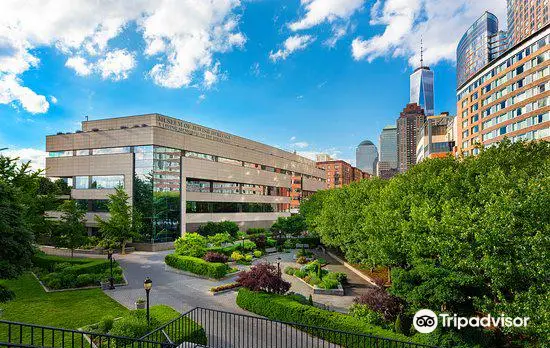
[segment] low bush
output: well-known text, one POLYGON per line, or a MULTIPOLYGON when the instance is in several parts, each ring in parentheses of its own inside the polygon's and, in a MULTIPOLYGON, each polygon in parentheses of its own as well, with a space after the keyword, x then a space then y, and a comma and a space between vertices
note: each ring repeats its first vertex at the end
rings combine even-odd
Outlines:
POLYGON ((258 235, 263 234, 265 235, 267 231, 263 228, 250 228, 245 232, 249 235, 258 235))
POLYGON ((340 283, 338 280, 327 277, 325 277, 321 282, 317 284, 320 287, 324 289, 330 290, 331 289, 336 289, 340 283))
POLYGON ((259 250, 255 250, 253 253, 253 256, 256 258, 260 258, 263 254, 263 252, 259 250))
POLYGON ((235 243, 237 250, 244 252, 249 251, 251 251, 257 248, 256 244, 254 242, 247 240, 245 240, 244 243, 241 241, 235 243))
POLYGON ((184 256, 173 254, 168 254, 165 258, 165 262, 168 266, 185 271, 193 273, 199 275, 217 279, 224 278, 222 277, 226 276, 230 269, 226 264, 222 263, 216 263, 208 262, 200 258, 193 257, 189 256, 184 256))
POLYGON ((308 262, 306 257, 302 256, 301 256, 297 258, 296 261, 299 264, 306 264, 308 262))
POLYGON ((228 261, 228 257, 225 255, 220 253, 214 252, 208 252, 204 255, 203 259, 208 262, 223 263, 227 263, 228 261))
POLYGON ((212 236, 208 236, 207 238, 209 243, 217 247, 221 247, 222 243, 227 243, 232 241, 232 239, 229 233, 219 233, 212 236))
MULTIPOLYGON (((279 295, 252 291, 246 288, 241 288, 238 293, 237 300, 237 305, 244 309, 272 320, 290 322, 359 334, 370 335, 408 342, 413 341, 411 338, 367 323, 350 315, 324 310, 308 305, 306 298, 306 303, 301 303, 297 301, 290 296, 279 295)), ((372 339, 365 335, 363 340, 358 337, 353 339, 353 343, 348 341, 346 335, 340 335, 339 333, 330 331, 326 332, 312 331, 311 335, 318 335, 322 338, 330 342, 348 347, 372 347, 372 339)))
POLYGON ((237 246, 235 245, 229 245, 231 246, 221 247, 211 247, 206 250, 209 251, 220 253, 225 255, 229 257, 233 252, 237 250, 237 246))
POLYGON ((384 327, 388 326, 383 316, 383 315, 368 308, 368 306, 360 304, 353 304, 348 311, 350 315, 367 323, 368 324, 384 327))
POLYGON ((184 256, 201 257, 206 253, 207 246, 207 242, 206 238, 196 233, 188 233, 181 237, 175 240, 174 245, 176 254, 184 256))
POLYGON ((114 318, 111 316, 106 316, 102 318, 98 324, 98 332, 103 333, 107 333, 112 329, 114 322, 114 318))
POLYGON ((261 234, 262 235, 258 235, 255 237, 251 238, 252 242, 254 242, 257 248, 261 250, 265 250, 267 244, 267 240, 265 235, 261 234))
POLYGON ((245 256, 238 251, 234 251, 231 255, 231 259, 236 262, 238 262, 244 259, 245 256))
POLYGON ((226 233, 230 234, 233 237, 235 237, 239 231, 239 227, 235 222, 229 221, 224 221, 220 222, 209 222, 198 227, 197 233, 203 236, 212 236, 217 234, 226 233))
POLYGON ((237 281, 240 285, 254 291, 265 291, 273 293, 282 294, 286 293, 290 288, 290 283, 283 280, 278 273, 278 268, 272 264, 266 263, 259 263, 259 264, 252 266, 249 271, 240 272, 238 276, 237 281))
POLYGON ((4 303, 13 300, 15 297, 15 293, 9 289, 2 285, 0 285, 0 303, 4 303))
POLYGON ((371 310, 380 313, 387 322, 394 322, 396 318, 403 310, 403 305, 400 299, 388 293, 385 289, 377 287, 371 287, 366 289, 364 294, 354 299, 354 303, 367 306, 371 310))
POLYGON ((290 266, 287 266, 284 271, 286 275, 287 274, 290 275, 294 275, 294 273, 296 270, 296 269, 290 266))

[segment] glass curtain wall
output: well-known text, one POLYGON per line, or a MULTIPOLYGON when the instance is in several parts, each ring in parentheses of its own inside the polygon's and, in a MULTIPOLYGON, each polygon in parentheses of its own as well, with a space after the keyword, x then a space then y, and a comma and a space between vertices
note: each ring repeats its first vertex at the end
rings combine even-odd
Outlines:
POLYGON ((180 236, 181 210, 181 150, 157 146, 135 146, 134 151, 134 205, 136 209, 142 216, 143 224, 141 234, 144 241, 155 242, 161 242, 172 241, 180 236))

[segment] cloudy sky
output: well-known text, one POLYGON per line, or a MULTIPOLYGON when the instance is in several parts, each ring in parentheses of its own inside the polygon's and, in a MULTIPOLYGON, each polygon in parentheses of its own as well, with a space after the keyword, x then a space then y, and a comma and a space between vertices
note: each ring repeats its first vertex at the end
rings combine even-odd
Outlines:
POLYGON ((435 72, 436 112, 445 111, 455 112, 455 51, 457 42, 470 24, 486 10, 496 13, 505 28, 505 0, 249 0, 143 0, 121 1, 97 0, 2 0, 0 7, 0 148, 8 147, 7 153, 35 160, 40 167, 43 163, 45 135, 77 130, 86 115, 91 119, 157 112, 205 125, 306 155, 322 152, 354 162, 355 146, 364 139, 376 140, 384 125, 393 123, 408 100, 409 73, 419 64, 420 38, 425 42, 424 60, 435 72))

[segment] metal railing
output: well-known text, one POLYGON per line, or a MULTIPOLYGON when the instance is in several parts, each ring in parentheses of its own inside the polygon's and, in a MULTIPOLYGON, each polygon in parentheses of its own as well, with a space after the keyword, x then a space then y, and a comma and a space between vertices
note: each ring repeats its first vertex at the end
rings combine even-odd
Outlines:
POLYGON ((170 345, 176 344, 182 347, 239 348, 330 348, 336 347, 357 348, 408 348, 431 347, 421 344, 356 333, 347 332, 294 323, 270 320, 260 317, 233 313, 198 307, 183 314, 178 318, 142 337, 141 339, 164 343, 170 345))
POLYGON ((82 348, 86 347, 95 348, 114 347, 143 348, 176 348, 177 345, 149 339, 137 339, 83 331, 67 329, 23 323, 0 320, 0 347, 32 347, 63 348, 67 347, 76 348, 82 348))

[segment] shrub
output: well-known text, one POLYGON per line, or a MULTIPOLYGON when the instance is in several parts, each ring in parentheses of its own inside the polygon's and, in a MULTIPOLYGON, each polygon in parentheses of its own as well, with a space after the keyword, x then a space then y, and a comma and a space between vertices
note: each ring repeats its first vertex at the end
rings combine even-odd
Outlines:
POLYGON ((81 274, 77 276, 76 281, 76 285, 77 287, 81 287, 93 285, 97 285, 99 278, 98 280, 98 275, 90 274, 81 274))
POLYGON ((253 253, 254 257, 259 258, 263 255, 262 251, 258 250, 255 250, 253 253))
POLYGON ((243 241, 239 241, 235 243, 237 249, 243 252, 250 251, 251 251, 257 248, 256 244, 255 243, 251 241, 245 240, 243 244, 243 241))
POLYGON ((238 251, 234 251, 231 255, 231 259, 236 262, 240 261, 244 259, 244 255, 242 254, 238 251))
MULTIPOLYGON (((238 293, 237 300, 237 305, 244 309, 272 320, 290 322, 341 331, 382 337, 397 340, 410 342, 415 340, 403 335, 368 324, 363 321, 346 314, 324 310, 311 306, 307 304, 307 298, 305 303, 298 302, 293 297, 262 292, 255 292, 245 288, 241 288, 238 293)), ((353 340, 353 343, 344 341, 348 338, 337 333, 323 332, 323 338, 330 342, 348 347, 370 347, 373 339, 364 335, 364 342, 361 339, 353 340)), ((315 335, 314 331, 311 335, 315 335)))
POLYGON ((366 289, 364 294, 354 299, 354 303, 359 304, 366 305, 369 309, 382 314, 385 320, 388 321, 394 322, 398 314, 402 312, 403 306, 401 300, 396 297, 391 295, 384 289, 377 287, 372 287, 366 289))
POLYGON ((9 289, 2 285, 0 285, 0 303, 2 303, 10 301, 14 299, 15 297, 15 293, 9 289))
POLYGON ((327 289, 336 289, 340 283, 338 280, 327 277, 326 277, 318 284, 320 288, 327 289))
POLYGON ((219 253, 229 256, 236 250, 237 250, 237 245, 229 245, 231 246, 221 247, 211 247, 206 250, 209 251, 210 251, 219 253))
POLYGON ((303 256, 301 256, 297 258, 296 261, 299 264, 306 264, 307 262, 307 258, 303 256))
POLYGON ((225 255, 220 253, 214 252, 208 252, 204 255, 203 259, 208 262, 221 263, 225 263, 228 261, 228 257, 225 255))
POLYGON ((240 285, 254 291, 264 291, 272 293, 283 294, 287 292, 290 288, 290 283, 283 280, 278 273, 277 267, 271 264, 265 263, 259 263, 259 264, 252 266, 249 271, 244 271, 239 273, 237 281, 240 285))
POLYGON ((244 260, 247 262, 251 262, 253 259, 253 255, 249 254, 246 254, 244 260))
POLYGON ((277 242, 275 239, 268 237, 266 241, 266 247, 270 247, 271 248, 276 246, 277 242))
POLYGON ((287 266, 284 271, 286 275, 287 274, 290 275, 294 275, 294 273, 296 270, 296 269, 290 266, 287 266))
POLYGON ((101 333, 107 333, 112 329, 114 322, 114 318, 111 316, 106 316, 102 318, 98 324, 98 331, 101 333))
POLYGON ((385 326, 385 320, 383 316, 379 313, 371 310, 368 306, 360 304, 353 304, 349 310, 349 314, 356 318, 357 318, 369 324, 379 326, 385 326))
POLYGON ((250 228, 245 232, 249 235, 256 235, 263 234, 265 235, 267 231, 263 228, 250 228))
POLYGON ((197 233, 187 233, 182 237, 178 238, 174 243, 175 249, 176 254, 184 256, 201 257, 205 254, 207 246, 206 238, 202 236, 197 233))
POLYGON ((165 262, 168 266, 176 268, 181 270, 186 271, 199 275, 217 279, 224 277, 229 272, 229 268, 226 264, 222 263, 216 263, 208 262, 202 259, 194 257, 188 256, 182 256, 174 254, 168 254, 165 258, 165 262))
POLYGON ((296 246, 296 241, 292 239, 286 239, 283 245, 285 249, 294 249, 296 246))
POLYGON ((209 222, 200 226, 197 230, 197 233, 203 236, 212 236, 218 234, 228 233, 233 237, 235 237, 239 231, 239 227, 235 222, 229 221, 223 221, 221 222, 209 222))
MULTIPOLYGON (((311 274, 311 273, 306 277, 309 277, 309 279, 305 281, 308 283, 311 285, 317 285, 321 284, 321 278, 316 275, 317 274, 311 274)), ((305 280, 305 278, 303 279, 305 280)))
POLYGON ((259 235, 253 238, 252 239, 252 240, 255 244, 257 248, 261 250, 265 250, 266 246, 266 236, 262 234, 263 235, 259 235))
POLYGON ((294 272, 294 276, 301 278, 303 278, 307 275, 306 271, 300 269, 296 269, 294 272))
POLYGON ((231 241, 231 235, 230 237, 229 233, 219 233, 212 236, 208 236, 208 242, 215 246, 220 247, 223 243, 227 243, 231 241))

